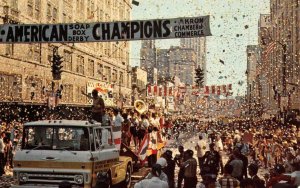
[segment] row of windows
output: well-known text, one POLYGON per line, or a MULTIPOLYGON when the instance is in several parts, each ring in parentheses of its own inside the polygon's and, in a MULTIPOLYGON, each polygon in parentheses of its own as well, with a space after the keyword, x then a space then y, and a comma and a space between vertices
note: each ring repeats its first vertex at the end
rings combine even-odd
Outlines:
MULTIPOLYGON (((0 88, 2 88, 0 91, 0 101, 20 101, 25 100, 45 102, 51 90, 51 80, 46 80, 45 84, 43 83, 43 79, 35 76, 28 76, 24 78, 25 83, 23 88, 22 85, 22 75, 14 74, 0 73, 0 88), (22 99, 22 89, 24 90, 24 95, 22 99)), ((86 86, 76 86, 72 84, 63 84, 62 97, 61 101, 68 103, 86 103, 87 100, 85 96, 80 93, 86 90, 86 86)))
MULTIPOLYGON (((86 7, 87 13, 87 19, 92 19, 96 18, 102 21, 108 21, 116 19, 125 19, 129 18, 130 13, 129 11, 129 7, 125 6, 123 1, 119 2, 117 0, 113 0, 112 3, 110 1, 106 1, 105 6, 100 4, 101 8, 95 6, 95 0, 88 0, 85 8, 85 0, 76 0, 76 6, 77 18, 83 18, 83 11, 86 7)), ((41 16, 41 0, 27 0, 27 15, 36 19, 39 20, 41 16)), ((46 15, 47 17, 47 22, 52 22, 54 23, 60 20, 59 19, 58 6, 53 4, 49 2, 47 5, 46 15)), ((62 8, 63 12, 61 13, 62 17, 62 23, 71 22, 71 16, 66 14, 73 12, 73 10, 65 11, 65 6, 62 8)), ((17 0, 14 0, 15 4, 14 4, 17 8, 17 0)), ((70 7, 71 10, 74 7, 70 7)))
MULTIPOLYGON (((101 63, 89 58, 86 61, 84 56, 75 54, 68 50, 64 50, 58 53, 63 57, 63 70, 77 73, 83 75, 94 77, 103 81, 116 83, 124 85, 125 83, 124 72, 116 70, 117 67, 105 66, 101 63)), ((38 62, 50 66, 52 62, 53 50, 54 46, 51 45, 47 46, 47 51, 48 53, 46 62, 42 57, 42 54, 44 47, 41 46, 41 44, 29 44, 27 48, 27 54, 28 55, 24 54, 29 61, 38 62)), ((10 56, 16 56, 15 51, 16 45, 12 44, 7 44, 5 48, 5 55, 10 56)), ((126 84, 129 86, 129 83, 126 84)))

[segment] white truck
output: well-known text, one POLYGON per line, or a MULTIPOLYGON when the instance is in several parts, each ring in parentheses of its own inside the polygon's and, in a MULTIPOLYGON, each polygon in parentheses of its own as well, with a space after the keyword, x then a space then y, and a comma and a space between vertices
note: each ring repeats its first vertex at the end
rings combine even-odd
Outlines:
POLYGON ((120 155, 114 144, 113 136, 111 127, 103 127, 101 124, 87 121, 63 120, 46 120, 27 123, 24 126, 21 150, 16 152, 14 159, 14 177, 17 181, 18 185, 14 185, 15 188, 38 187, 58 187, 62 182, 71 184, 72 188, 77 187, 89 188, 100 187, 98 184, 99 178, 104 172, 109 187, 113 185, 119 185, 116 187, 130 187, 132 170, 132 158, 120 155))

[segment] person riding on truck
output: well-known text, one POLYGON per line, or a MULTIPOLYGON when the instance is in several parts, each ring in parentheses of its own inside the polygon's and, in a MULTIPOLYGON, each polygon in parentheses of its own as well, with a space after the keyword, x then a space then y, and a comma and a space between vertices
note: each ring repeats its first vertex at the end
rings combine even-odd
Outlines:
POLYGON ((86 94, 82 91, 82 94, 86 96, 91 99, 93 99, 92 112, 92 119, 99 122, 102 122, 102 116, 104 115, 105 107, 104 101, 101 96, 98 95, 98 92, 95 88, 92 92, 92 97, 86 94))

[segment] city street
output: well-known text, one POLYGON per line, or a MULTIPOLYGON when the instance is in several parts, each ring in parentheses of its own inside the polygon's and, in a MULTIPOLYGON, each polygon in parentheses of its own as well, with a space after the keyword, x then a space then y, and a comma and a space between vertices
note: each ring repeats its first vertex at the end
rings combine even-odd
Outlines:
MULTIPOLYGON (((195 147, 199 139, 199 133, 189 131, 191 132, 184 133, 179 137, 178 141, 177 141, 173 139, 169 140, 167 146, 166 144, 165 150, 170 149, 173 153, 174 156, 179 153, 177 148, 180 145, 184 146, 185 149, 189 149, 193 150, 195 155, 193 156, 196 158, 197 151, 196 153, 195 147)), ((258 174, 259 177, 263 178, 266 173, 268 173, 268 169, 260 168, 258 174)), ((229 156, 223 153, 222 156, 223 163, 226 164, 229 156)), ((175 172, 176 176, 178 173, 179 169, 180 168, 176 167, 175 172)), ((198 182, 203 180, 201 178, 201 177, 198 175, 198 182)), ((198 168, 197 170, 197 175, 200 172, 198 168)), ((222 177, 222 175, 219 176, 222 177)), ((176 179, 175 182, 177 179, 176 177, 176 179)))
POLYGON ((1 0, 0 5, 0 187, 27 188, 49 187, 54 188, 110 188, 181 188, 177 180, 185 179, 183 188, 206 188, 217 187, 246 188, 294 188, 300 185, 300 0, 89 0, 1 0), (175 171, 163 167, 168 163, 174 168, 174 157, 176 161, 175 171), (185 151, 178 152, 178 146, 183 146, 185 151))

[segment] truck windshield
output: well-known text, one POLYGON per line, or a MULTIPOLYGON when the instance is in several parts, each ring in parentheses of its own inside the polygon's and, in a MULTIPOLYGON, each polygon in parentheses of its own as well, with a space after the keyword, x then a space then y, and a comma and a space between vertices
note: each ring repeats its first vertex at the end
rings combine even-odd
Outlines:
POLYGON ((26 126, 24 129, 24 133, 22 145, 22 149, 43 150, 58 150, 81 151, 85 151, 90 149, 89 140, 89 136, 88 129, 84 127, 68 127, 46 126, 26 126))

